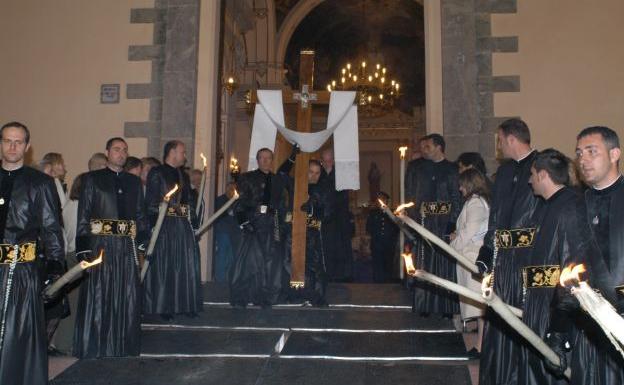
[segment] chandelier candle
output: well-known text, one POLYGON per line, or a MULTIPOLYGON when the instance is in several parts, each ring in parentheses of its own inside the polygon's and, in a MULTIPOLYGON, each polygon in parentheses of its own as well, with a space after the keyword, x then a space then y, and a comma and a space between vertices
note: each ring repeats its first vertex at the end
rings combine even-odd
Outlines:
POLYGON ((239 197, 239 195, 235 189, 233 196, 216 212, 209 218, 207 220, 199 229, 195 231, 195 237, 199 237, 205 233, 211 226, 213 222, 225 212, 239 197))
POLYGON ((157 240, 168 209, 169 202, 174 193, 178 190, 179 186, 176 184, 173 189, 168 192, 163 198, 163 201, 159 204, 159 208, 157 220, 151 234, 150 240, 146 251, 146 255, 144 263, 141 272, 140 277, 142 283, 144 279, 149 265, 149 258, 153 253, 155 246, 157 240))
POLYGON ((51 285, 46 288, 43 295, 47 298, 53 298, 56 294, 62 287, 78 278, 85 270, 102 262, 103 258, 104 249, 101 249, 98 258, 97 258, 90 262, 83 260, 78 264, 73 267, 51 285))
POLYGON ((200 185, 199 187, 197 200, 196 205, 196 215, 199 219, 203 199, 205 188, 207 169, 207 159, 202 152, 201 154, 200 152, 200 156, 202 160, 203 164, 202 176, 200 185))
POLYGON ((568 288, 571 292, 578 300, 581 306, 599 326, 614 346, 624 358, 624 319, 619 315, 614 307, 600 294, 592 289, 588 283, 580 280, 580 273, 585 272, 585 268, 583 264, 575 266, 571 265, 563 269, 560 278, 560 283, 563 287, 568 288))

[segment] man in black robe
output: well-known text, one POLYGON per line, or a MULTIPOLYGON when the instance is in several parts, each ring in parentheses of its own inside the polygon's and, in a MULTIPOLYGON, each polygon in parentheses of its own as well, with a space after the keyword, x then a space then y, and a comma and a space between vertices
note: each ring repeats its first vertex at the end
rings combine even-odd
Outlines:
MULTIPOLYGON (((576 155, 584 181, 591 187, 585 191, 586 217, 598 246, 596 251, 579 255, 579 260, 586 266, 588 273, 584 280, 589 280, 590 285, 609 301, 621 315, 624 314, 624 299, 622 292, 624 280, 624 179, 619 171, 619 162, 621 154, 618 136, 614 131, 606 127, 597 126, 584 129, 577 137, 576 155)), ((553 325, 546 341, 560 356, 565 358, 568 347, 572 348, 570 363, 572 375, 570 383, 574 385, 600 385, 624 383, 624 359, 602 332, 601 328, 587 314, 580 310, 577 302, 568 292, 559 297, 552 316, 553 325), (580 331, 574 334, 573 324, 580 331)), ((563 367, 555 368, 560 374, 565 366, 565 359, 563 367)))
MULTIPOLYGON (((530 182, 535 195, 543 198, 535 212, 534 216, 537 229, 531 254, 520 271, 523 286, 522 291, 523 315, 522 320, 539 336, 546 336, 550 325, 551 317, 549 310, 559 287, 559 279, 562 268, 570 264, 578 257, 587 255, 595 250, 595 244, 585 214, 585 205, 577 191, 570 187, 569 162, 568 158, 557 150, 549 149, 538 153, 535 157, 531 172, 530 182)), ((543 363, 544 357, 525 344, 521 351, 521 357, 518 363, 518 384, 535 385, 562 385, 567 382, 547 371, 543 363)))
POLYGON ((272 173, 273 153, 269 148, 261 148, 257 153, 258 169, 241 174, 237 182, 240 195, 235 209, 242 234, 241 241, 229 276, 230 288, 230 304, 235 307, 246 307, 249 302, 266 308, 277 302, 282 292, 284 269, 284 221, 287 209, 288 193, 288 175, 281 171, 276 174, 272 173))
MULTIPOLYGON (((530 132, 528 127, 521 119, 508 119, 500 125, 497 132, 499 148, 505 158, 509 159, 498 168, 492 194, 492 201, 488 229, 476 263, 481 273, 492 273, 495 293, 506 303, 518 307, 522 307, 522 284, 520 271, 531 252, 535 230, 532 217, 538 201, 529 184, 530 170, 536 154, 530 147, 530 132)), ((511 363, 518 362, 523 341, 512 329, 493 312, 488 310, 486 314, 479 373, 481 385, 509 385, 517 383, 518 366, 511 363)))
POLYGON ((58 278, 64 271, 64 242, 59 216, 59 201, 54 181, 43 173, 23 165, 24 157, 30 146, 30 135, 26 126, 17 122, 10 122, 0 129, 2 156, 2 166, 0 170, 0 233, 2 237, 0 248, 0 384, 23 385, 44 385, 48 383, 47 343, 43 303, 41 295, 43 278, 38 270, 38 262, 45 262, 47 274, 58 278), (37 261, 38 256, 37 245, 43 246, 46 261, 37 261))
POLYGON ((353 274, 353 254, 351 242, 355 231, 353 214, 349 210, 349 192, 346 190, 336 191, 336 187, 333 149, 326 149, 321 153, 322 168, 321 182, 331 190, 334 196, 332 199, 334 201, 331 216, 324 221, 322 229, 323 243, 324 252, 327 264, 327 270, 329 278, 334 281, 342 281, 347 282, 352 280, 353 274))
POLYGON ((153 228, 157 220, 160 205, 165 195, 177 185, 179 190, 171 196, 166 214, 152 255, 148 257, 150 262, 143 284, 143 314, 159 314, 166 320, 171 320, 174 314, 184 314, 194 318, 202 308, 202 301, 200 277, 200 257, 199 248, 194 235, 194 229, 197 225, 195 202, 192 198, 190 180, 188 175, 182 168, 186 162, 185 144, 174 139, 164 145, 163 165, 152 168, 148 176, 145 200, 150 227, 153 228))
POLYGON ((141 299, 137 251, 137 246, 145 239, 146 225, 142 186, 139 178, 122 170, 129 152, 125 139, 117 137, 109 140, 106 145, 107 159, 107 168, 85 174, 79 202, 76 236, 77 259, 90 259, 104 250, 103 263, 89 269, 80 289, 74 337, 74 354, 80 358, 135 356, 140 353, 140 327, 141 299))
MULTIPOLYGON (((395 270, 394 265, 394 260, 399 232, 399 228, 381 209, 377 201, 375 206, 368 215, 366 225, 366 231, 371 237, 370 245, 373 273, 373 281, 376 283, 385 283, 391 281, 395 270)), ((387 205, 389 205, 389 195, 383 191, 378 193, 376 198, 382 200, 387 205)))
MULTIPOLYGON (((422 139, 423 154, 426 159, 419 168, 419 173, 415 188, 417 195, 411 197, 418 209, 415 219, 440 238, 447 240, 454 229, 461 207, 457 166, 445 158, 445 142, 442 136, 435 134, 430 134, 422 139)), ((444 315, 449 318, 454 314, 459 312, 458 297, 452 293, 422 281, 414 281, 414 311, 420 313, 425 316, 431 313, 444 315)), ((419 268, 451 281, 456 281, 456 264, 454 260, 426 243, 423 242, 416 246, 416 263, 419 268)))

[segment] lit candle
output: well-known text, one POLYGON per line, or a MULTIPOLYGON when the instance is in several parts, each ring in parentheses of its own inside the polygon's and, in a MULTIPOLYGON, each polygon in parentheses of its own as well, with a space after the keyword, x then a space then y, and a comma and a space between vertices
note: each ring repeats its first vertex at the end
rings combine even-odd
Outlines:
MULTIPOLYGON (((403 146, 399 148, 400 158, 400 202, 402 205, 405 201, 405 157, 406 151, 408 147, 407 146, 403 146)), ((404 275, 404 271, 403 264, 404 260, 401 257, 399 266, 400 270, 400 278, 403 279, 404 275)), ((400 248, 403 249, 404 241, 404 236, 402 231, 400 234, 400 248)))
POLYGON ((47 298, 53 298, 56 294, 62 287, 78 278, 87 268, 100 264, 102 262, 103 258, 104 249, 101 249, 98 258, 97 258, 90 262, 84 260, 79 263, 73 267, 62 276, 45 290, 44 295, 47 298))
POLYGON ((158 215, 157 220, 153 229, 148 246, 144 263, 141 272, 140 277, 142 283, 146 273, 149 266, 149 258, 153 253, 155 246, 157 240, 163 223, 167 212, 169 202, 172 196, 179 188, 177 184, 176 184, 173 189, 168 192, 163 198, 163 201, 159 205, 158 215))
POLYGON ((201 204, 202 202, 205 189, 206 178, 207 172, 207 159, 202 152, 201 154, 200 152, 200 156, 202 160, 203 164, 202 176, 201 181, 199 188, 197 200, 196 205, 196 215, 199 219, 201 208, 201 204))
POLYGON ((207 220, 199 229, 195 231, 195 237, 199 237, 205 233, 211 226, 213 222, 225 212, 239 197, 239 195, 235 189, 233 196, 228 200, 224 206, 223 206, 209 218, 207 220))

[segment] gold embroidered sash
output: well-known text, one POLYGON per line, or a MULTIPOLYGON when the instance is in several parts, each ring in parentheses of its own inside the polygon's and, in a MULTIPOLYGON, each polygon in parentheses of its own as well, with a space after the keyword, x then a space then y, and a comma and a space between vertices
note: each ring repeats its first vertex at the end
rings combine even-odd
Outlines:
MULTIPOLYGON (((26 242, 18 245, 17 256, 17 263, 26 263, 35 261, 36 257, 36 243, 32 242, 26 242)), ((10 264, 15 258, 15 245, 7 244, 0 244, 0 264, 10 264)))
POLYGON ((450 214, 451 208, 451 202, 439 201, 434 202, 421 202, 421 213, 424 215, 446 215, 450 214))
POLYGON ((521 229, 497 230, 496 229, 495 234, 496 247, 500 249, 522 248, 527 247, 531 247, 533 244, 536 228, 525 228, 521 229))
POLYGON ((322 224, 321 220, 312 218, 310 217, 306 217, 306 224, 308 228, 314 228, 312 229, 320 230, 321 228, 321 224, 322 224))
POLYGON ((561 270, 559 265, 544 265, 540 266, 527 266, 522 268, 523 284, 526 289, 538 288, 555 288, 559 283, 559 281, 561 270))
POLYGON ((166 216, 181 217, 187 218, 190 211, 189 205, 183 204, 179 204, 181 205, 173 205, 168 207, 166 216))
POLYGON ((136 236, 136 225, 135 221, 131 220, 100 219, 94 219, 90 221, 91 232, 93 235, 104 236, 127 236, 134 239, 136 236))

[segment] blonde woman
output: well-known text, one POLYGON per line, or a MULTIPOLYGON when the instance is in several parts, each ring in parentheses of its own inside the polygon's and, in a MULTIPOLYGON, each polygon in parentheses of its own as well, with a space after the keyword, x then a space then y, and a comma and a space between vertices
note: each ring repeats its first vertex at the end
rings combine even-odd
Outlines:
MULTIPOLYGON (((488 227, 489 209, 489 192, 487 178, 483 173, 473 167, 463 171, 459 176, 459 189, 466 202, 457 220, 456 231, 452 238, 451 246, 459 252, 474 262, 477 258, 480 247, 483 243, 483 239, 488 227)), ((461 317, 464 322, 477 319, 478 328, 478 340, 474 349, 469 352, 473 358, 477 358, 480 352, 483 327, 483 308, 465 298, 460 297, 460 307, 461 317)), ((480 292, 480 281, 474 278, 471 273, 457 264, 457 279, 458 284, 480 292)))

